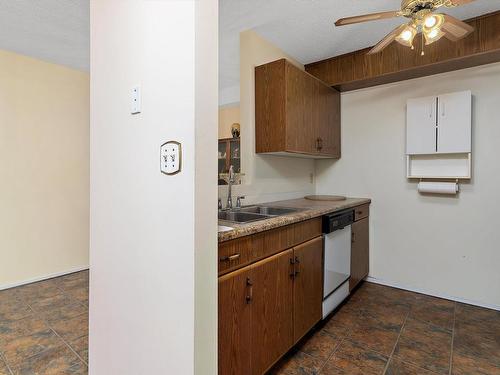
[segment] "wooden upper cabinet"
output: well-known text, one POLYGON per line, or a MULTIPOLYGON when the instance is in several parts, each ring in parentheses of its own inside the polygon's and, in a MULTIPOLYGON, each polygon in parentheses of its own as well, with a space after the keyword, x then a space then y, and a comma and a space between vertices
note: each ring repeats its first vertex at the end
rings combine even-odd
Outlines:
POLYGON ((294 248, 294 343, 301 339, 322 317, 322 307, 323 285, 322 269, 323 253, 323 240, 321 236, 294 248))
POLYGON ((219 375, 251 375, 251 344, 252 340, 251 333, 251 296, 252 271, 250 267, 246 267, 230 274, 219 278, 218 287, 218 357, 219 375))
POLYGON ((255 67, 255 101, 256 153, 284 154, 288 153, 306 157, 321 158, 340 158, 340 93, 284 59, 255 67))

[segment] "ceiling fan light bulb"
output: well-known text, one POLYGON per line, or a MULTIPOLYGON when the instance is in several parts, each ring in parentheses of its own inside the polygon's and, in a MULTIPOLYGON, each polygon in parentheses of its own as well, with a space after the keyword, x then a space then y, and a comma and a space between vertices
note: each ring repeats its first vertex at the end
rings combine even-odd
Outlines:
POLYGON ((436 17, 433 15, 426 17, 424 23, 427 28, 431 28, 435 26, 437 22, 436 17))
POLYGON ((401 38, 406 41, 410 41, 412 39, 413 35, 413 34, 410 30, 406 29, 408 30, 404 30, 401 34, 401 38))

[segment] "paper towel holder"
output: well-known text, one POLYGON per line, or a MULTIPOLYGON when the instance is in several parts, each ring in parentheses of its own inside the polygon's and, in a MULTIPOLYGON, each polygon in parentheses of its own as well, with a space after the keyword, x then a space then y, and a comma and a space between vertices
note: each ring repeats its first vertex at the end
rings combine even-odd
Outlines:
MULTIPOLYGON (((460 193, 460 187, 458 178, 454 179, 455 182, 449 181, 424 181, 424 178, 420 178, 420 180, 417 186, 417 191, 421 194, 428 195, 426 194, 439 195, 456 195, 460 193)), ((450 178, 449 180, 454 180, 450 178)))

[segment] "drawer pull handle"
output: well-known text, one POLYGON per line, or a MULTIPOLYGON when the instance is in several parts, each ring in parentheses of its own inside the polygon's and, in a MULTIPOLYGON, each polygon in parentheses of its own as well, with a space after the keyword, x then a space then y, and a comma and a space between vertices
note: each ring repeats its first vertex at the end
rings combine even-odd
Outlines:
POLYGON ((358 216, 359 215, 363 214, 363 211, 357 211, 358 216))
POLYGON ((221 257, 220 260, 220 262, 231 262, 236 260, 240 258, 241 255, 239 254, 233 254, 235 255, 221 257))

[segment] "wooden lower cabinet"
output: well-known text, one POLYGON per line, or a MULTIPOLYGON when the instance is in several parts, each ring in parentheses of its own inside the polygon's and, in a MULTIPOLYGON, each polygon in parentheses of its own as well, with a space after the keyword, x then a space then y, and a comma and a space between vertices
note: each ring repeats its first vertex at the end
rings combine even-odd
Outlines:
POLYGON ((294 280, 294 295, 293 299, 294 311, 294 343, 300 340, 322 317, 323 276, 323 238, 319 237, 294 248, 295 275, 294 280))
POLYGON ((351 227, 352 233, 351 256, 351 274, 349 286, 351 291, 369 274, 369 219, 367 217, 353 223, 351 227))
POLYGON ((252 267, 253 273, 252 327, 252 333, 251 348, 252 374, 257 375, 262 374, 284 354, 293 344, 293 279, 292 275, 293 267, 291 261, 293 257, 293 250, 288 250, 257 263, 252 267))
POLYGON ((252 308, 251 301, 251 289, 252 271, 250 267, 246 267, 224 276, 220 277, 218 283, 218 356, 219 374, 244 375, 251 375, 251 312, 252 308))
POLYGON ((322 287, 322 236, 220 277, 219 282, 219 375, 261 375, 283 356, 311 327, 321 319, 322 287))

